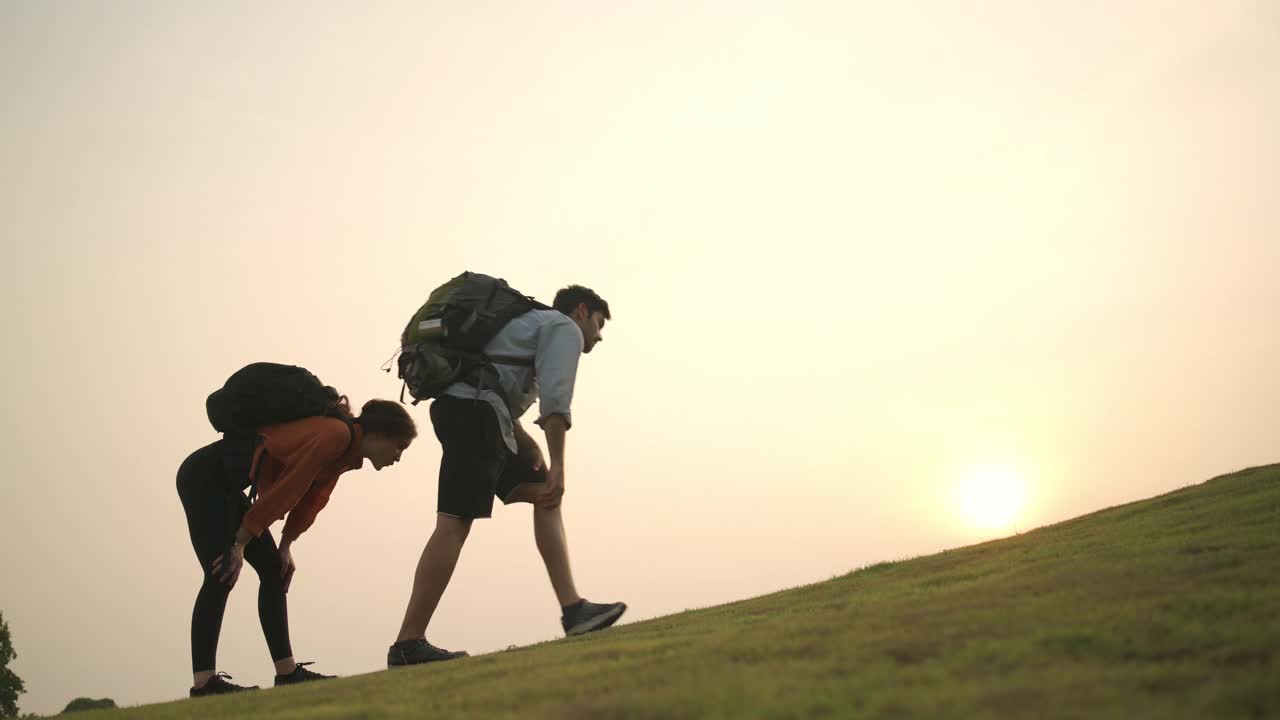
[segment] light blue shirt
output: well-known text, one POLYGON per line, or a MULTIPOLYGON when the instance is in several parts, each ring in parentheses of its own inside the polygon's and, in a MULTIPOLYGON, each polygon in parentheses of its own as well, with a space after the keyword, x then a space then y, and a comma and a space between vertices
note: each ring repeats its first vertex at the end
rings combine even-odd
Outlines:
POLYGON ((518 452, 514 435, 514 425, 531 406, 536 397, 539 404, 539 418, 535 422, 540 426, 551 415, 563 415, 567 427, 572 425, 570 408, 575 384, 578 363, 584 347, 584 337, 575 322, 558 310, 532 310, 510 321, 485 347, 484 354, 534 359, 534 366, 495 364, 499 382, 506 399, 492 389, 480 389, 465 383, 453 383, 442 394, 467 399, 478 399, 488 402, 494 409, 505 444, 512 453, 518 452))

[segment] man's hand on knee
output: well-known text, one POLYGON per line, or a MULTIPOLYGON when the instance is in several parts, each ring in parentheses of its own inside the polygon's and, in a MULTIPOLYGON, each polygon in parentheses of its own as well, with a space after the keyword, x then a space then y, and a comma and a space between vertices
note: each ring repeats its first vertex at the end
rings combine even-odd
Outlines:
POLYGON ((541 509, 550 510, 559 507, 565 490, 564 483, 564 471, 562 465, 553 465, 548 469, 546 481, 536 499, 536 503, 541 509))

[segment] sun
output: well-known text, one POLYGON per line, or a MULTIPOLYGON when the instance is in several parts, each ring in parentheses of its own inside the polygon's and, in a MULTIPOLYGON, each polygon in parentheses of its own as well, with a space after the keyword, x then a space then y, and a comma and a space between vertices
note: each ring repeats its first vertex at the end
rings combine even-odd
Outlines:
POLYGON ((1001 466, 994 466, 974 469, 957 488, 958 500, 963 511, 973 525, 985 530, 1009 528, 1023 508, 1026 492, 1026 484, 1022 477, 1012 468, 1001 466))

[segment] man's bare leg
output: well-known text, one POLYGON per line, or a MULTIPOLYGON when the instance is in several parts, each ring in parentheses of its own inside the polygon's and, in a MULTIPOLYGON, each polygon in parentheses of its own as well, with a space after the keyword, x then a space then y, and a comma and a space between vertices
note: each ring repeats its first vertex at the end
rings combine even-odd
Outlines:
POLYGON ((551 584, 561 607, 571 606, 582 599, 576 589, 571 571, 567 547, 567 542, 560 507, 548 510, 535 505, 533 510, 535 542, 545 564, 551 584))
POLYGON ((397 642, 424 638, 426 629, 451 578, 471 526, 471 520, 438 514, 435 530, 424 549, 417 566, 410 598, 397 642))
POLYGON ((573 605, 582 599, 576 590, 571 571, 567 547, 567 541, 561 513, 561 506, 548 511, 536 504, 535 499, 543 486, 538 483, 520 483, 512 493, 508 500, 533 503, 535 543, 543 559, 549 578, 558 601, 562 607, 573 605))

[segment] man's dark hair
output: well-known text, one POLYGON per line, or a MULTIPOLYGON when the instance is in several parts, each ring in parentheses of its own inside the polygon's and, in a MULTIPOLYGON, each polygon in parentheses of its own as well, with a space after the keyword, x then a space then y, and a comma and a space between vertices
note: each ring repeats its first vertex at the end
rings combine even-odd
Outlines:
POLYGON ((553 302, 553 308, 565 314, 569 314, 580 304, 585 303, 589 311, 602 313, 605 319, 611 319, 608 303, 592 290, 580 285, 572 285, 558 291, 553 302))
POLYGON ((413 440, 417 434, 416 426, 410 415, 400 404, 393 401, 374 399, 365 403, 359 416, 355 421, 361 424, 366 432, 396 438, 413 440))

